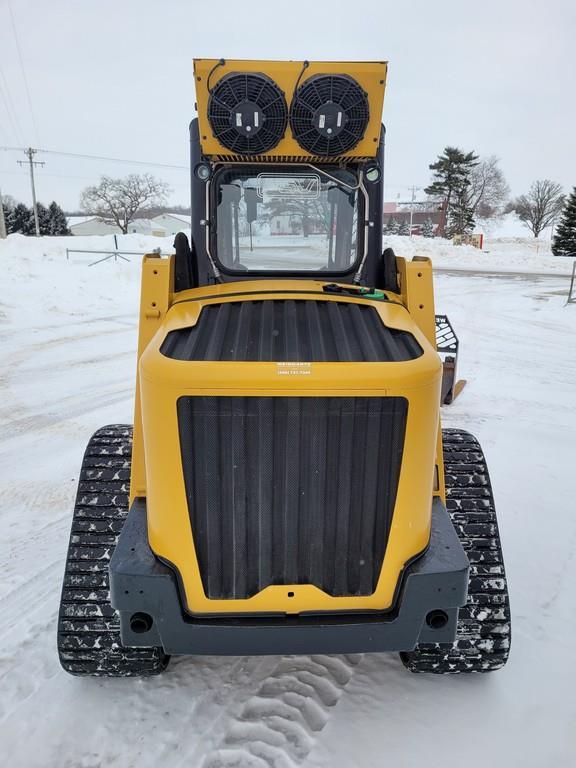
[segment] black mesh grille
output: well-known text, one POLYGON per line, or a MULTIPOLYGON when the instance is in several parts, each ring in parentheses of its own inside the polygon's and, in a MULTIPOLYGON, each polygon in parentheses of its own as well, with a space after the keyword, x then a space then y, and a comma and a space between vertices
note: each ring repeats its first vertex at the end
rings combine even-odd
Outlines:
POLYGON ((320 156, 331 156, 351 151, 363 137, 369 121, 369 105, 367 96, 361 87, 352 77, 345 75, 318 75, 308 79, 298 90, 292 102, 290 110, 290 124, 294 137, 302 148, 313 154, 320 156), (328 121, 331 113, 340 113, 337 121, 330 127, 328 121))
POLYGON ((204 589, 209 599, 248 598, 271 584, 313 584, 334 596, 359 596, 373 593, 382 565, 394 509, 401 464, 408 404, 404 398, 254 397, 182 397, 177 400, 183 470, 192 529, 204 589))
POLYGON ((223 146, 242 155, 249 154, 257 154, 270 150, 278 143, 285 133, 288 117, 288 111, 284 95, 278 86, 268 76, 258 73, 232 73, 223 77, 211 91, 208 106, 208 118, 214 135, 223 146), (250 125, 250 135, 238 122, 235 116, 243 114, 252 114, 258 112, 258 123, 250 125))
POLYGON ((231 302, 205 306, 195 326, 170 332, 161 346, 161 351, 165 356, 181 360, 237 361, 374 362, 395 362, 415 359, 423 353, 420 345, 410 333, 386 327, 374 307, 352 303, 308 300, 275 300, 231 302))

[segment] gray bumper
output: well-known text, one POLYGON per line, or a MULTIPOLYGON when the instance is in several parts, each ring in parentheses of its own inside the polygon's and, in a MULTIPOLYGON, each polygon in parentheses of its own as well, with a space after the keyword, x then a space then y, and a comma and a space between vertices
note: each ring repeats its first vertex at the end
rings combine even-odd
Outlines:
POLYGON ((428 550, 405 570, 394 609, 385 613, 205 618, 192 616, 184 612, 175 572, 157 559, 148 545, 145 500, 137 498, 131 508, 110 564, 111 602, 120 613, 122 643, 127 646, 162 646, 167 654, 234 655, 349 653, 412 650, 418 643, 451 643, 455 639, 458 609, 466 603, 469 563, 444 506, 436 499, 433 504, 431 541, 428 550))

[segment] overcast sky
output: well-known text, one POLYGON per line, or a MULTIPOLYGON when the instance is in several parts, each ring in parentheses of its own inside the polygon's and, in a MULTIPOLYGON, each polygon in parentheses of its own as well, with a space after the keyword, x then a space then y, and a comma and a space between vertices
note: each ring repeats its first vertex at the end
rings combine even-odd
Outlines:
MULTIPOLYGON (((334 60, 388 60, 390 64, 383 119, 387 127, 386 199, 406 198, 409 185, 425 185, 429 180, 428 165, 447 143, 498 157, 514 195, 523 192, 535 178, 551 178, 568 188, 576 184, 576 54, 576 0, 436 0, 281 0, 213 0, 0 0, 0 146, 31 146, 54 150, 186 166, 188 162, 188 123, 194 114, 193 57, 334 60), (10 13, 11 6, 31 102, 31 111, 10 13)), ((173 187, 172 203, 188 203, 187 171, 38 155, 46 164, 37 171, 38 199, 47 203, 54 198, 67 208, 77 207, 80 190, 105 174, 120 176, 147 170, 165 179, 173 187)), ((0 189, 27 203, 31 202, 27 172, 16 164, 20 153, 0 151, 0 189)))

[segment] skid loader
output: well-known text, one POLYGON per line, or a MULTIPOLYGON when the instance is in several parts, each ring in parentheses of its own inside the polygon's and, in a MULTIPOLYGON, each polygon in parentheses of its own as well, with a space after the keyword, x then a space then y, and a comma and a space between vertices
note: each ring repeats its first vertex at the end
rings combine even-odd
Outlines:
MULTIPOLYGON (((444 378, 436 337, 448 327, 435 316, 431 262, 419 256, 409 261, 382 247, 384 129, 381 123, 387 63, 274 62, 219 59, 194 61, 198 116, 190 125, 192 218, 191 235, 177 234, 173 256, 148 255, 143 259, 134 424, 104 426, 90 440, 83 461, 64 578, 58 629, 59 654, 63 668, 74 675, 137 676, 163 672, 171 655, 328 654, 395 651, 409 671, 439 673, 484 672, 502 668, 508 657, 510 619, 506 580, 489 477, 481 447, 469 432, 440 428, 440 403, 453 395, 454 367, 444 378)), ((456 340, 439 350, 455 362, 456 340)))

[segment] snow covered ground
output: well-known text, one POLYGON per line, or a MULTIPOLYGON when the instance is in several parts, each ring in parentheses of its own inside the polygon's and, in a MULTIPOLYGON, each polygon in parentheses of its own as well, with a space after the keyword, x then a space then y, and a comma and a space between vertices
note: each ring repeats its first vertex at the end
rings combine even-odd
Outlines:
MULTIPOLYGON (((60 671, 55 646, 56 614, 76 483, 84 446, 92 431, 106 423, 131 421, 138 292, 138 258, 88 267, 89 256, 66 260, 65 247, 103 248, 109 238, 32 239, 15 236, 0 242, 2 285, 0 300, 0 738, 4 763, 16 768, 215 768, 223 765, 328 768, 410 768, 421 765, 455 768, 574 766, 576 758, 576 706, 572 658, 576 633, 574 586, 576 578, 576 305, 565 306, 570 264, 541 251, 529 240, 487 244, 488 254, 422 239, 394 238, 394 246, 403 254, 432 254, 438 267, 470 269, 472 273, 440 272, 437 277, 437 309, 448 313, 461 339, 460 374, 469 381, 458 402, 443 411, 444 423, 474 431, 486 449, 498 506, 510 584, 513 615, 512 654, 507 668, 491 676, 442 678, 409 675, 394 654, 350 657, 185 658, 173 660, 165 676, 149 680, 77 680, 60 671), (477 270, 500 271, 506 269, 526 275, 481 275, 477 270), (299 718, 289 705, 305 705, 299 718)), ((118 238, 123 249, 136 251, 169 245, 169 241, 135 235, 118 238)))
POLYGON ((397 254, 409 258, 418 255, 432 257, 435 266, 439 271, 473 270, 488 272, 528 273, 532 274, 549 273, 564 275, 571 273, 573 263, 569 259, 552 256, 549 241, 530 238, 513 237, 486 239, 482 250, 466 245, 458 246, 452 245, 451 241, 418 237, 385 236, 384 240, 385 246, 391 246, 397 254))

